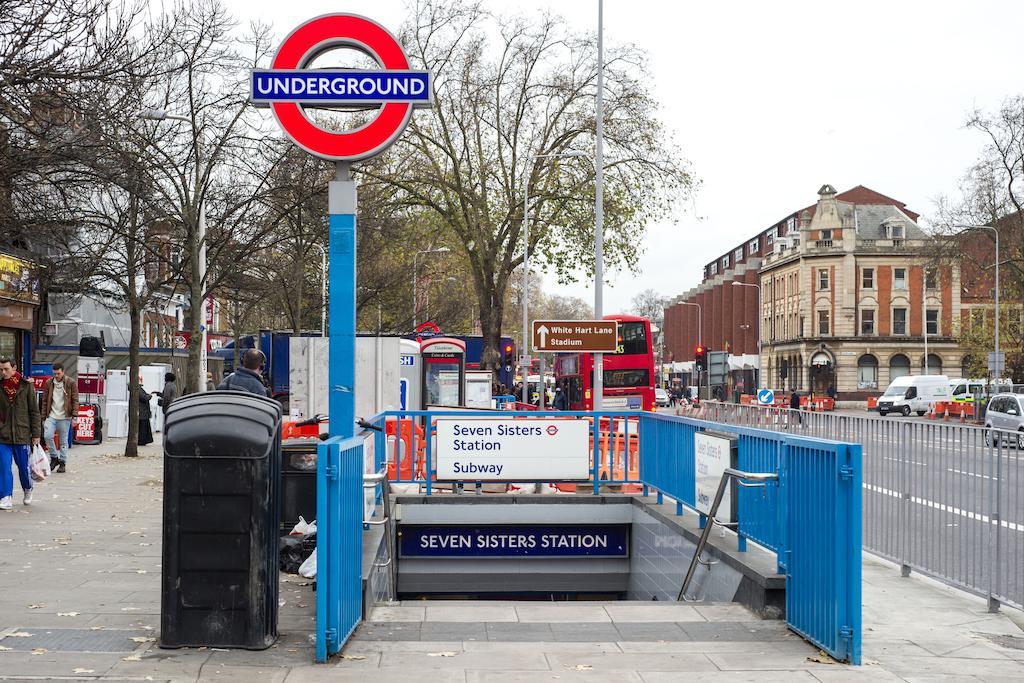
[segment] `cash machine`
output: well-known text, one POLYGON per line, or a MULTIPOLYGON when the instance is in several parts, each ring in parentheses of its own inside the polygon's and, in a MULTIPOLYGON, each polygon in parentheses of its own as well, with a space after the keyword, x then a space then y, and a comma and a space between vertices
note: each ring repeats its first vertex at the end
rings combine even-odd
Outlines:
POLYGON ((444 337, 436 337, 423 340, 420 345, 421 377, 420 390, 420 409, 426 409, 430 406, 465 406, 465 368, 466 346, 462 340, 444 337))

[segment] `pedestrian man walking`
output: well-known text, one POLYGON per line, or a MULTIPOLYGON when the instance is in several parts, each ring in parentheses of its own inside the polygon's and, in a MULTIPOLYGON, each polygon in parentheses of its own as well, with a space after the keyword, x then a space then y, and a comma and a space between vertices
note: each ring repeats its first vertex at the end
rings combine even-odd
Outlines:
POLYGON ((556 386, 555 391, 555 395, 552 404, 554 410, 564 411, 568 409, 568 404, 567 397, 561 386, 556 386))
POLYGON ((241 367, 225 378, 217 388, 219 390, 226 390, 245 391, 259 395, 269 397, 270 394, 262 379, 261 370, 265 363, 265 355, 258 349, 250 348, 243 353, 241 367))
POLYGON ((797 391, 794 389, 791 394, 790 399, 790 407, 791 411, 795 411, 795 415, 799 424, 802 424, 802 416, 800 413, 800 397, 797 391))
POLYGON ((46 381, 43 391, 41 415, 43 419, 43 436, 45 446, 49 454, 51 470, 58 473, 66 473, 69 434, 73 419, 77 418, 79 405, 79 396, 76 384, 66 374, 62 363, 56 361, 53 365, 53 376, 46 381), (59 435, 60 443, 59 453, 54 439, 55 435, 59 435))
POLYGON ((33 383, 18 372, 12 359, 0 356, 0 510, 12 510, 13 481, 12 462, 17 465, 20 481, 24 496, 23 501, 26 506, 32 503, 32 481, 29 462, 30 447, 40 443, 41 431, 40 413, 33 383))

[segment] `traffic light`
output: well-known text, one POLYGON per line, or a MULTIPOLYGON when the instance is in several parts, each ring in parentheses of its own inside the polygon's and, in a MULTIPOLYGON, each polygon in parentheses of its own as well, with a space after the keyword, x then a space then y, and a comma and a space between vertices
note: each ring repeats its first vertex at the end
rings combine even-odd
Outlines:
POLYGON ((513 355, 514 349, 512 343, 506 343, 503 347, 503 364, 505 367, 506 372, 510 372, 514 361, 513 355))
POLYGON ((697 370, 703 370, 705 367, 705 348, 700 345, 695 347, 695 362, 697 370))

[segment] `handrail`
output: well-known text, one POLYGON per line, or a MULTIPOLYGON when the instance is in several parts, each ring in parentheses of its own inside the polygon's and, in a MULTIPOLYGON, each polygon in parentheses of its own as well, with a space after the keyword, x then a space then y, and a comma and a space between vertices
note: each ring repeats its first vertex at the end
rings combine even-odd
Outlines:
MULTIPOLYGON (((689 567, 676 600, 681 601, 686 600, 685 593, 691 582, 712 529, 717 522, 715 517, 727 486, 730 479, 735 477, 742 486, 764 486, 769 481, 778 480, 778 473, 750 473, 726 467, 722 476, 706 521, 689 567), (762 482, 758 484, 742 484, 742 481, 762 482)), ((725 523, 719 526, 727 526, 725 523)))
MULTIPOLYGON (((385 463, 385 470, 363 475, 363 489, 374 489, 380 484, 382 491, 383 518, 378 520, 364 520, 364 525, 371 526, 384 526, 385 543, 388 549, 388 557, 386 561, 380 562, 374 562, 374 567, 383 569, 389 568, 389 587, 393 592, 396 588, 396 568, 393 561, 396 553, 395 526, 392 520, 389 491, 390 487, 387 478, 387 467, 385 463)), ((394 598, 394 593, 390 596, 394 598)))

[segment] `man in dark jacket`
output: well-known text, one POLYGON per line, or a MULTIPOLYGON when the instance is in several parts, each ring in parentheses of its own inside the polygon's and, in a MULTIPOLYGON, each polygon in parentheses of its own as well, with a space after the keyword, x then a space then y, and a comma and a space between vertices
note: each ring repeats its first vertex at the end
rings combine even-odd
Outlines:
POLYGON ((250 348, 243 353, 241 367, 224 379, 216 389, 221 390, 245 391, 267 397, 271 395, 264 384, 260 372, 265 362, 264 354, 257 349, 250 348))
POLYGON ((32 381, 23 377, 16 369, 12 359, 0 356, 0 510, 12 510, 13 483, 12 460, 18 467, 21 486, 24 494, 24 505, 32 504, 32 481, 29 464, 30 448, 40 443, 41 433, 41 423, 38 403, 32 381))
POLYGON ((72 422, 78 416, 79 398, 77 383, 67 376, 61 363, 56 361, 52 366, 54 374, 44 385, 42 400, 41 416, 43 420, 43 429, 44 443, 50 457, 51 470, 60 473, 66 472, 69 435, 72 422), (59 455, 54 439, 55 435, 59 435, 60 442, 59 455))
POLYGON ((176 376, 172 371, 165 374, 165 383, 160 396, 158 399, 158 403, 161 408, 165 417, 170 404, 177 397, 176 380, 176 376))
POLYGON ((802 416, 799 411, 800 411, 800 397, 797 391, 794 389, 791 394, 789 403, 790 409, 797 412, 794 413, 797 419, 798 423, 802 424, 802 416))

